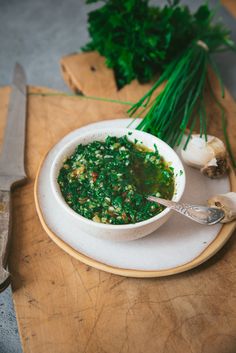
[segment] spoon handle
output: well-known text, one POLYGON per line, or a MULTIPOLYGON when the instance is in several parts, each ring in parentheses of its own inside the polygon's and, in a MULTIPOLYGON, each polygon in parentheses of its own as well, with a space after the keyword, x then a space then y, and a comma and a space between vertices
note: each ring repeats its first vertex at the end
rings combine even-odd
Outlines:
POLYGON ((193 205, 185 203, 178 203, 173 201, 160 198, 152 196, 149 196, 147 199, 150 201, 156 202, 174 210, 191 219, 197 222, 202 224, 211 225, 215 224, 219 222, 223 219, 224 215, 224 213, 222 210, 215 208, 197 205, 193 205))

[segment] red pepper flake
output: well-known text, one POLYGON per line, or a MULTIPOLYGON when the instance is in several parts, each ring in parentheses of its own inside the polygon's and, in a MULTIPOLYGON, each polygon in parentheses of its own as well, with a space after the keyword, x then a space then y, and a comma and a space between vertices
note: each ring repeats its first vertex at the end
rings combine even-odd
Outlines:
POLYGON ((97 182, 96 181, 98 177, 98 173, 94 172, 92 172, 92 178, 93 182, 97 182))
POLYGON ((126 220, 127 218, 127 217, 126 213, 122 213, 122 215, 121 215, 123 220, 126 220))

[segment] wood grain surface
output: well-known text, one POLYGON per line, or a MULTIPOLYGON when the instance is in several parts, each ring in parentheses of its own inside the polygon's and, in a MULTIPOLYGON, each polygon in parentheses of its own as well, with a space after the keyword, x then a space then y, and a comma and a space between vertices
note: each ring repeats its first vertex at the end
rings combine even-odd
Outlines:
MULTIPOLYGON (((13 237, 10 266, 13 277, 14 300, 24 353, 78 353, 83 352, 92 353, 147 353, 180 353, 184 352, 203 353, 233 353, 236 349, 236 284, 235 280, 236 268, 236 241, 235 233, 221 251, 210 260, 196 269, 173 277, 154 279, 140 279, 124 278, 91 268, 79 262, 65 253, 51 241, 42 228, 36 213, 33 196, 33 186, 36 172, 43 155, 60 139, 69 132, 87 123, 103 119, 124 117, 127 107, 119 104, 95 101, 72 97, 29 95, 28 100, 27 142, 26 149, 26 166, 29 179, 26 185, 15 190, 13 194, 13 237)), ((230 122, 230 133, 234 151, 236 151, 235 121, 236 105, 228 93, 225 102, 230 122)), ((0 90, 0 126, 2 131, 6 114, 10 90, 6 87, 0 90)), ((218 115, 209 102, 211 109, 212 132, 218 133, 218 115)), ((104 80, 99 91, 94 89, 91 94, 101 94, 107 86, 104 80)), ((29 92, 46 92, 46 88, 29 88, 29 92)), ((90 87, 97 85, 97 77, 90 76, 90 87)), ((133 100, 133 90, 126 90, 127 100, 133 100)))
MULTIPOLYGON (((236 240, 234 234, 221 251, 208 261, 194 270, 174 276, 155 279, 140 279, 126 278, 106 273, 84 265, 64 252, 53 243, 42 228, 36 213, 33 195, 33 187, 37 169, 43 156, 58 140, 74 129, 91 122, 125 116, 126 106, 120 104, 103 102, 81 98, 57 96, 28 95, 28 113, 26 154, 27 184, 13 191, 13 229, 10 259, 10 269, 13 279, 13 296, 24 353, 180 353, 184 352, 199 353, 236 353, 236 240)), ((86 94, 135 101, 149 88, 140 86, 135 82, 117 94, 111 72, 98 73, 105 69, 100 58, 96 55, 93 59, 83 57, 83 66, 74 64, 80 75, 80 89, 86 94), (95 66, 95 70, 86 64, 95 66)), ((228 93, 224 102, 229 118, 229 129, 234 152, 236 154, 236 104, 228 93)), ((0 140, 3 134, 10 90, 6 87, 0 90, 0 140)), ((221 137, 219 130, 219 113, 209 99, 208 104, 210 114, 211 132, 221 137)), ((29 93, 52 92, 44 88, 29 87, 29 93)))
POLYGON ((235 0, 221 0, 221 3, 226 7, 229 12, 231 12, 236 18, 236 4, 235 0))

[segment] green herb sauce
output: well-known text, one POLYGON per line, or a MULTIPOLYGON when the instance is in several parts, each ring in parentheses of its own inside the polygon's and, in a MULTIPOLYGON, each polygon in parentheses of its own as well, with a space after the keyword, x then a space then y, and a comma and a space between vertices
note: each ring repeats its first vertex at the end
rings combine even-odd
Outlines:
POLYGON ((157 149, 153 152, 140 144, 129 141, 126 136, 118 138, 108 136, 104 142, 95 141, 86 145, 78 145, 75 151, 69 158, 65 160, 58 177, 58 182, 63 196, 68 205, 77 213, 93 221, 110 224, 125 224, 141 222, 154 216, 162 211, 165 207, 156 203, 148 201, 145 197, 149 195, 158 196, 167 199, 171 199, 174 192, 174 172, 173 168, 169 166, 159 154, 157 149))

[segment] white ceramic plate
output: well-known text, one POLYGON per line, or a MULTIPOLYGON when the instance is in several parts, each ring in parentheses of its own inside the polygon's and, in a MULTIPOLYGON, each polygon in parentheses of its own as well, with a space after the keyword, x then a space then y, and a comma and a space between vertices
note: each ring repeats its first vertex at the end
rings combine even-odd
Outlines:
MULTIPOLYGON (((49 235, 63 248, 62 244, 65 244, 65 250, 86 263, 90 264, 95 267, 104 269, 111 272, 129 275, 132 270, 137 271, 138 276, 147 277, 144 272, 149 273, 161 272, 169 274, 182 271, 170 271, 193 261, 208 248, 211 243, 215 241, 221 229, 222 225, 206 226, 195 223, 184 217, 176 213, 174 213, 166 224, 150 235, 144 238, 138 240, 127 242, 115 242, 96 238, 85 233, 73 225, 70 218, 70 214, 65 212, 55 200, 50 186, 49 177, 49 173, 51 165, 59 149, 70 140, 80 134, 93 129, 104 127, 127 127, 132 119, 120 119, 114 120, 104 121, 88 125, 72 132, 66 136, 53 147, 47 155, 41 166, 36 183, 35 192, 36 203, 41 222, 49 235), (145 276, 138 275, 138 271, 141 271, 145 276)), ((201 175, 199 171, 192 168, 186 167, 186 189, 181 201, 199 204, 205 204, 207 199, 213 195, 230 191, 230 183, 227 177, 217 180, 211 180, 201 175)), ((137 120, 132 126, 134 128, 138 122, 137 120)), ((206 258, 210 258, 209 253, 206 258)), ((211 255, 217 251, 213 251, 211 255)), ((222 243, 221 247, 226 240, 222 243)))

